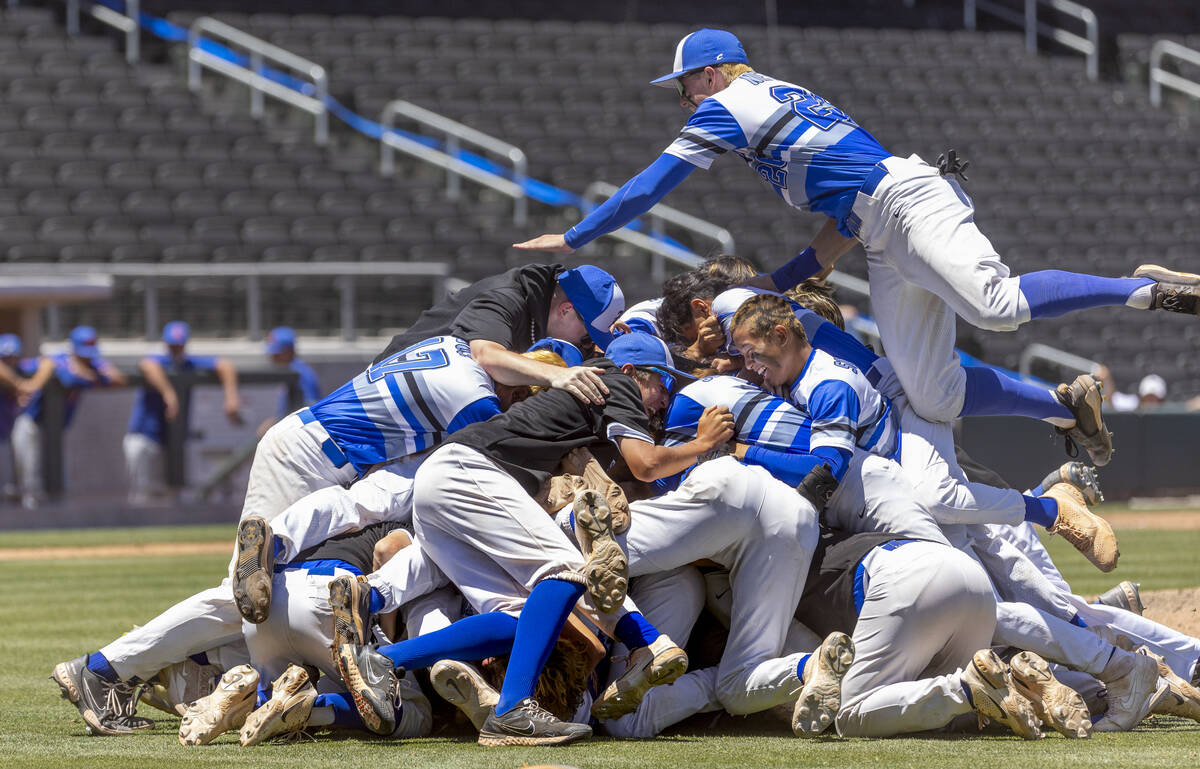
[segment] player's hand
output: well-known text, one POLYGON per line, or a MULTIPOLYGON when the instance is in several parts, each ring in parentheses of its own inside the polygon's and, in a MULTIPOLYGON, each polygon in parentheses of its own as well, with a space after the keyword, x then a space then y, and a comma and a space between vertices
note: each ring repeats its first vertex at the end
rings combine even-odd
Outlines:
POLYGON ((603 369, 592 367, 578 366, 564 369, 557 368, 549 383, 552 388, 566 390, 584 403, 604 405, 604 398, 609 392, 601 377, 603 369))
POLYGON ((709 406, 704 411, 698 422, 696 441, 705 452, 709 451, 731 440, 734 434, 734 417, 728 408, 724 406, 709 406))
POLYGON ((711 363, 713 369, 719 374, 733 374, 740 370, 744 367, 744 359, 740 356, 718 355, 712 358, 711 363))
POLYGON ((231 424, 240 426, 245 422, 240 411, 242 403, 240 397, 236 396, 226 397, 224 404, 224 412, 228 420, 231 424))
POLYGON ((519 250, 544 251, 562 253, 572 253, 576 250, 568 245, 565 240, 564 234, 544 234, 535 238, 519 243, 513 244, 512 247, 519 250))
POLYGON ((702 359, 706 359, 716 354, 726 341, 724 333, 720 322, 715 315, 710 315, 700 322, 697 328, 697 339, 689 349, 702 359))

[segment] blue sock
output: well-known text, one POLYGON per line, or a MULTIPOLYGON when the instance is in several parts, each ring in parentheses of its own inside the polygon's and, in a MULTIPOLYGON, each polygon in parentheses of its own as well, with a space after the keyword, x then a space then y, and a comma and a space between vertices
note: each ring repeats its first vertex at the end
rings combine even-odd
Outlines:
POLYGON ((485 614, 466 617, 443 629, 408 640, 380 647, 378 651, 389 658, 397 668, 416 669, 428 667, 443 659, 471 661, 504 654, 511 650, 519 620, 500 612, 490 612, 485 614))
POLYGON ((381 611, 385 604, 383 596, 376 588, 372 587, 370 590, 370 601, 369 610, 371 614, 376 614, 381 611))
POLYGON ((277 561, 285 549, 280 537, 272 535, 273 553, 273 560, 277 561))
POLYGON ((1058 516, 1058 506, 1057 501, 1049 497, 1033 496, 1023 496, 1026 510, 1024 520, 1036 524, 1048 529, 1054 524, 1058 516))
POLYGON ((272 687, 272 683, 263 681, 261 678, 257 687, 257 703, 256 707, 260 707, 270 699, 272 687))
POLYGON ((655 627, 648 622, 640 612, 629 612, 618 621, 615 628, 616 637, 631 651, 635 649, 647 646, 655 641, 661 634, 655 627))
POLYGON ((119 682, 120 678, 107 659, 102 653, 99 652, 89 653, 86 665, 87 669, 106 680, 113 683, 119 682))
POLYGON ((1136 289, 1155 283, 1150 278, 1106 278, 1057 270, 1045 270, 1022 275, 1019 279, 1020 290, 1028 302, 1032 319, 1058 317, 1077 310, 1099 307, 1124 305, 1136 289))
POLYGON ((803 673, 805 667, 812 654, 804 654, 801 658, 797 665, 796 671, 797 677, 802 683, 804 679, 803 673))
POLYGON ((1070 420, 1074 419, 1073 414, 1046 388, 1026 383, 987 367, 979 366, 964 366, 966 377, 965 398, 959 416, 1015 415, 1039 419, 1054 417, 1070 420))
POLYGON ((1045 489, 1040 484, 1035 487, 1029 491, 1030 496, 1040 497, 1045 493, 1045 489))
POLYGON ((366 729, 365 725, 358 713, 357 709, 350 694, 346 693, 331 693, 327 694, 318 694, 313 707, 328 707, 332 708, 334 715, 333 725, 345 727, 366 729))
POLYGON ((532 696, 541 672, 550 655, 571 610, 585 590, 582 584, 551 578, 542 580, 534 587, 521 612, 517 625, 510 658, 495 713, 500 714, 506 713, 523 700, 532 696))

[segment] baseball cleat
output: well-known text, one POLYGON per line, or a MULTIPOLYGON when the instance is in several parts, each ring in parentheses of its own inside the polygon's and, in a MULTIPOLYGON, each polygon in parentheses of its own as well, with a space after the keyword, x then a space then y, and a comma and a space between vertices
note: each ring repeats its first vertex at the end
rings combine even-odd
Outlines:
POLYGON ((648 690, 654 686, 671 684, 687 671, 688 655, 665 634, 661 634, 650 646, 638 648, 630 654, 625 672, 615 681, 608 686, 591 708, 591 715, 600 720, 611 720, 632 712, 636 709, 648 690))
POLYGON ((1098 475, 1096 469, 1079 461, 1069 461, 1053 471, 1039 484, 1042 489, 1048 489, 1059 483, 1066 483, 1072 485, 1082 493, 1088 505, 1095 505, 1105 501, 1098 482, 1098 475))
POLYGON ((981 726, 990 719, 1006 726, 1018 736, 1028 740, 1036 740, 1043 736, 1039 727, 1039 720, 1032 703, 1016 691, 1009 667, 989 648, 978 651, 962 674, 962 681, 969 693, 972 706, 980 718, 981 726))
POLYGON ((565 745, 592 736, 592 729, 587 725, 562 721, 541 707, 531 698, 526 698, 501 716, 492 708, 480 730, 478 741, 480 745, 492 747, 501 746, 565 745))
POLYGON ((1105 732, 1133 730, 1150 712, 1164 693, 1158 689, 1159 677, 1158 667, 1155 661, 1147 656, 1116 650, 1107 665, 1096 677, 1106 685, 1108 707, 1103 717, 1096 720, 1093 730, 1105 732))
POLYGON ((1157 698, 1151 710, 1152 714, 1169 714, 1200 722, 1200 690, 1174 672, 1161 656, 1157 655, 1145 646, 1140 646, 1135 653, 1146 656, 1155 661, 1160 679, 1166 684, 1166 691, 1163 696, 1157 698))
POLYGON ((804 684, 793 710, 792 719, 792 732, 799 737, 818 735, 833 724, 841 704, 841 683, 854 660, 855 648, 851 639, 846 633, 835 632, 827 636, 818 650, 813 653, 806 662, 804 671, 804 684))
POLYGON ((1073 486, 1061 482, 1047 490, 1043 496, 1054 499, 1058 505, 1058 515, 1053 525, 1047 531, 1061 536, 1081 553, 1102 572, 1109 572, 1116 568, 1120 553, 1116 537, 1108 522, 1088 509, 1081 493, 1073 486))
POLYGON ((368 730, 381 735, 391 734, 396 728, 398 681, 391 661, 370 645, 343 644, 338 650, 336 657, 337 667, 363 721, 368 730))
POLYGON ((1144 614, 1145 607, 1140 597, 1140 584, 1125 580, 1121 582, 1098 596, 1096 602, 1105 605, 1126 610, 1140 615, 1144 614))
POLYGON ((1112 435, 1106 427, 1101 410, 1103 399, 1103 384, 1090 375, 1082 374, 1070 384, 1059 384, 1055 391, 1056 398, 1073 414, 1076 424, 1069 428, 1055 428, 1066 437, 1068 454, 1074 456, 1073 446, 1085 448, 1096 467, 1108 464, 1112 455, 1112 435))
POLYGON ((612 516, 608 505, 598 492, 586 489, 578 494, 573 507, 576 539, 586 560, 584 571, 585 585, 598 610, 604 613, 615 612, 624 602, 628 585, 628 562, 624 552, 616 540, 612 528, 612 516))
POLYGON ((273 537, 269 523, 261 516, 250 516, 240 522, 237 530, 235 565, 232 582, 233 594, 240 613, 245 620, 259 625, 268 618, 272 599, 272 586, 274 559, 273 537))
POLYGON ((184 745, 205 745, 228 730, 240 729, 257 702, 258 671, 249 665, 241 665, 231 669, 224 674, 213 692, 189 705, 182 718, 179 729, 179 742, 184 745))
POLYGON ((1081 695, 1056 679, 1047 662, 1035 653, 1024 650, 1010 661, 1011 677, 1017 691, 1030 702, 1041 721, 1068 738, 1088 738, 1092 727, 1088 709, 1081 695))
POLYGON ((1134 273, 1134 277, 1144 277, 1157 281, 1153 287, 1153 299, 1149 309, 1162 310, 1193 315, 1200 315, 1200 275, 1175 271, 1153 264, 1138 266, 1134 273))
POLYGON ((176 716, 182 716, 189 704, 211 693, 216 687, 224 671, 219 666, 211 664, 200 665, 189 657, 181 662, 170 665, 160 671, 150 680, 141 695, 141 701, 176 716))
POLYGON ((335 663, 340 647, 345 644, 364 645, 369 639, 370 607, 370 586, 365 577, 359 576, 355 577, 343 575, 335 578, 329 584, 329 600, 333 618, 333 642, 331 647, 335 663))
POLYGON ((630 512, 628 499, 620 485, 611 479, 588 449, 580 447, 572 450, 560 461, 560 468, 566 473, 581 479, 579 489, 592 489, 599 490, 609 507, 612 518, 612 530, 618 534, 624 533, 630 525, 630 512))
POLYGON ((273 684, 271 698, 247 717, 239 735, 241 746, 254 746, 274 737, 299 731, 307 725, 317 694, 315 687, 310 683, 308 671, 303 667, 292 664, 273 684))
POLYGON ((59 686, 62 696, 78 708, 89 733, 95 736, 121 736, 153 728, 153 721, 135 715, 139 694, 136 688, 128 682, 110 682, 91 671, 87 668, 87 655, 57 664, 50 678, 59 686))
POLYGON ((467 663, 443 659, 430 668, 430 678, 435 691, 444 699, 454 705, 465 714, 477 730, 481 730, 490 713, 499 700, 499 695, 483 678, 473 666, 467 663))

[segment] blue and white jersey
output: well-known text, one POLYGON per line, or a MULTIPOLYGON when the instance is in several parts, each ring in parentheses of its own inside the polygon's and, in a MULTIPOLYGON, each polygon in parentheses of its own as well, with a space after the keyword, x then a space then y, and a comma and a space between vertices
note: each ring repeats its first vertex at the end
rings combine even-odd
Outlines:
POLYGON ((797 209, 822 213, 836 220, 843 235, 852 236, 844 224, 858 193, 875 164, 891 156, 874 137, 855 123, 845 112, 806 88, 757 73, 746 73, 735 79, 727 88, 703 101, 666 152, 701 168, 708 169, 716 156, 733 150, 787 203, 797 209))
POLYGON ((819 350, 813 350, 801 373, 789 388, 788 400, 811 418, 811 449, 826 446, 852 453, 856 447, 881 456, 893 458, 899 447, 899 418, 890 401, 873 388, 863 374, 854 365, 819 350))
POLYGON ((446 336, 432 338, 402 350, 377 363, 311 407, 312 413, 357 470, 362 473, 377 464, 410 455, 440 444, 448 435, 469 424, 485 420, 500 413, 500 404, 491 379, 472 358, 469 343, 458 338, 446 336))
POLYGON ((729 408, 735 419, 735 441, 789 453, 804 453, 809 451, 810 418, 780 397, 773 395, 742 379, 725 375, 716 375, 699 380, 684 387, 673 398, 664 420, 664 445, 679 445, 695 438, 699 420, 705 409, 711 406, 724 406, 729 408))
POLYGON ((643 301, 628 308, 617 320, 626 323, 632 331, 638 331, 662 338, 661 330, 657 321, 657 312, 663 301, 662 297, 643 301))

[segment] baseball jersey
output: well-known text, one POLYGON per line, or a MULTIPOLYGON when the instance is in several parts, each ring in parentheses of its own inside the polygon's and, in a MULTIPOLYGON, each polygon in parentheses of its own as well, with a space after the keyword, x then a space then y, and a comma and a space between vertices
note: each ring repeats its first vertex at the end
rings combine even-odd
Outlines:
MULTIPOLYGON (((147 436, 159 443, 165 443, 166 433, 165 404, 158 390, 149 386, 144 386, 138 390, 126 432, 147 436)), ((211 356, 198 356, 186 355, 178 359, 162 353, 145 356, 160 365, 168 375, 189 372, 204 372, 216 370, 216 358, 211 356)), ((184 413, 182 424, 188 424, 188 416, 184 413)))
POLYGON ((565 269, 562 265, 529 264, 479 281, 455 292, 425 311, 407 331, 395 335, 385 350, 375 359, 376 363, 407 347, 434 336, 453 336, 469 342, 478 339, 493 341, 514 352, 525 352, 534 341, 546 336, 546 325, 558 275, 565 269))
POLYGON ((726 406, 734 416, 735 440, 741 443, 764 446, 779 451, 794 453, 808 453, 810 420, 806 415, 784 400, 744 380, 729 375, 715 375, 698 380, 683 387, 673 398, 664 419, 665 445, 679 445, 696 438, 699 420, 705 409, 711 406, 726 406))
POLYGON ((851 454, 856 447, 886 457, 893 457, 899 449, 899 418, 890 401, 873 388, 862 373, 854 365, 819 350, 813 350, 800 374, 788 389, 788 400, 810 416, 811 422, 810 448, 826 446, 851 454))
MULTIPOLYGON (((312 367, 304 361, 298 358, 294 358, 288 364, 288 369, 298 374, 298 384, 303 405, 311 405, 320 399, 322 395, 320 384, 316 373, 312 367)), ((285 416, 293 411, 294 407, 290 400, 288 388, 282 387, 278 396, 276 414, 279 418, 285 416)))
MULTIPOLYGON (((292 564, 319 561, 340 561, 353 567, 363 574, 368 574, 372 572, 374 549, 377 543, 393 531, 404 528, 400 523, 393 521, 384 521, 357 530, 332 537, 299 553, 292 561, 292 564)), ((283 570, 278 565, 275 570, 283 570)))
POLYGON ((662 334, 657 319, 657 312, 663 301, 662 297, 643 301, 630 307, 618 318, 618 322, 626 323, 632 331, 639 331, 661 338, 662 334))
MULTIPOLYGON (((65 403, 64 426, 69 425, 72 419, 83 391, 109 382, 109 378, 102 373, 102 369, 107 366, 106 362, 99 358, 92 359, 96 370, 97 382, 78 375, 70 368, 70 353, 60 353, 50 356, 55 366, 55 376, 66 390, 65 403)), ((40 390, 33 398, 23 412, 40 424, 43 416, 43 395, 40 390)))
POLYGON ((649 419, 644 410, 639 387, 633 379, 623 373, 608 359, 591 359, 583 364, 603 369, 603 380, 610 391, 602 405, 584 404, 568 392, 560 389, 548 389, 514 405, 502 414, 487 421, 468 426, 448 438, 447 443, 461 443, 485 455, 519 482, 530 495, 534 496, 557 470, 562 458, 574 448, 626 438, 654 443, 649 419))
POLYGON ((834 219, 843 235, 853 236, 845 224, 858 192, 875 165, 891 156, 876 139, 830 102, 800 86, 753 72, 740 75, 726 88, 704 100, 665 152, 707 170, 717 156, 730 151, 740 156, 786 203, 799 210, 820 212, 834 219))
POLYGON ((472 358, 468 342, 452 337, 434 337, 402 350, 375 364, 312 406, 310 410, 360 474, 377 464, 413 454, 442 443, 448 435, 471 423, 483 421, 501 412, 492 380, 472 358))

